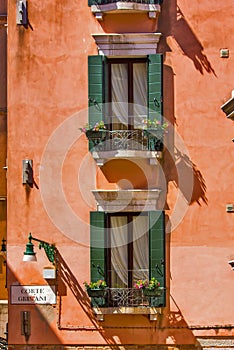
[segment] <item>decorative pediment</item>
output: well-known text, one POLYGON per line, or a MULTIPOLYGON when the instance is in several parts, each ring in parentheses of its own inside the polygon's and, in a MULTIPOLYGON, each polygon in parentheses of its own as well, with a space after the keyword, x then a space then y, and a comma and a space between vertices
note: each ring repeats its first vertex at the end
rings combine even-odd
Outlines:
POLYGON ((97 204, 97 210, 100 211, 113 212, 148 211, 157 209, 157 203, 161 190, 159 189, 154 189, 142 190, 138 189, 124 190, 104 190, 101 189, 97 190, 93 190, 92 193, 94 194, 97 204))
POLYGON ((113 34, 108 34, 102 33, 104 34, 94 34, 92 35, 96 42, 98 48, 99 54, 102 54, 106 56, 145 56, 151 54, 155 54, 157 51, 157 45, 161 36, 161 33, 129 33, 119 34, 111 33, 113 34))

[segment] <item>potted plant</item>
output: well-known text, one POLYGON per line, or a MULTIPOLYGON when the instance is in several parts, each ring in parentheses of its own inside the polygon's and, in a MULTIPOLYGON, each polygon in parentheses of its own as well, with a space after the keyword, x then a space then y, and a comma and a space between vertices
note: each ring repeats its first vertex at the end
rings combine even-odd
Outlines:
POLYGON ((84 284, 85 287, 88 295, 91 297, 105 297, 106 292, 107 288, 107 283, 103 280, 99 279, 101 280, 99 280, 95 282, 91 282, 89 283, 85 281, 84 284))
POLYGON ((84 127, 80 128, 81 131, 87 135, 85 136, 89 139, 88 140, 92 142, 93 146, 96 146, 106 140, 107 133, 107 129, 105 124, 104 121, 101 120, 100 122, 96 122, 94 125, 86 124, 84 127))
POLYGON ((146 138, 147 136, 148 142, 148 149, 154 151, 162 151, 163 149, 163 137, 166 132, 167 132, 168 124, 167 122, 163 123, 162 123, 157 119, 152 120, 148 119, 143 119, 142 124, 143 122, 143 128, 146 138))
POLYGON ((143 292, 144 296, 151 297, 161 296, 164 289, 163 287, 160 287, 160 282, 154 277, 152 277, 149 281, 147 280, 139 280, 134 284, 134 288, 139 289, 141 289, 143 292))

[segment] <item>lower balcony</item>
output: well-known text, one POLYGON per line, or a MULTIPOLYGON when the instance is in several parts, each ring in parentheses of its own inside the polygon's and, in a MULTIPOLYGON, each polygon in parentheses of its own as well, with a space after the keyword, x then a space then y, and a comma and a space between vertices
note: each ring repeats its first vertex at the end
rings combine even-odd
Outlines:
POLYGON ((137 129, 133 130, 116 130, 112 131, 106 130, 101 130, 97 131, 89 130, 85 133, 89 141, 89 147, 94 159, 101 165, 103 164, 105 159, 118 158, 149 158, 153 160, 152 164, 157 163, 157 159, 160 159, 162 157, 163 145, 163 135, 159 133, 155 130, 144 130, 137 129))
POLYGON ((139 289, 131 288, 107 288, 103 291, 103 295, 101 298, 100 293, 97 297, 93 296, 91 298, 91 302, 94 313, 100 318, 106 314, 144 314, 149 315, 151 320, 156 320, 158 314, 161 314, 161 309, 164 305, 163 304, 165 290, 146 296, 143 290, 139 289))

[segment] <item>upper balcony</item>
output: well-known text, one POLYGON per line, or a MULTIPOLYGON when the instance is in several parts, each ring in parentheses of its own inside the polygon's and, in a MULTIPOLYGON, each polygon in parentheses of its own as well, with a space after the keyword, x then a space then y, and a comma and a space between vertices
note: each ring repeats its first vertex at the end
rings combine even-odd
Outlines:
POLYGON ((93 157, 100 166, 104 164, 105 160, 116 158, 146 158, 150 159, 150 164, 157 164, 158 159, 162 158, 163 144, 163 135, 157 130, 149 130, 136 129, 132 130, 116 130, 112 131, 106 130, 97 130, 99 131, 87 130, 86 135, 89 141, 89 147, 93 157))
POLYGON ((91 298, 92 308, 98 319, 104 320, 104 315, 113 314, 129 314, 134 315, 138 314, 148 315, 151 321, 157 320, 157 316, 162 313, 162 307, 164 307, 164 300, 166 292, 165 288, 159 292, 152 291, 148 292, 151 294, 145 294, 143 290, 139 290, 132 288, 107 288, 104 290, 90 290, 88 293, 91 298))
POLYGON ((160 6, 163 0, 89 0, 89 6, 91 6, 91 12, 95 15, 97 19, 102 20, 104 14, 121 13, 148 13, 149 18, 156 18, 158 13, 160 13, 160 6))

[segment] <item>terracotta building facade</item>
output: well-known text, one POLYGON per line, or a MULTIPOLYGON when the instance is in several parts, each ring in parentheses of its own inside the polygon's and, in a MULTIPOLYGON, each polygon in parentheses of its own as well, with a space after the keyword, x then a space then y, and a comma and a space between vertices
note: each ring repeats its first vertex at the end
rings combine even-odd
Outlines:
POLYGON ((212 0, 192 3, 185 0, 141 0, 23 1, 8 1, 0 11, 7 12, 7 28, 0 29, 2 50, 0 111, 1 121, 0 140, 2 144, 0 177, 1 201, 1 238, 7 240, 7 271, 2 257, 2 299, 8 299, 8 349, 86 349, 151 350, 234 348, 234 327, 232 301, 234 289, 234 262, 233 234, 234 192, 232 180, 234 151, 233 146, 233 122, 223 114, 222 108, 230 98, 233 85, 232 1, 219 2, 212 0))

